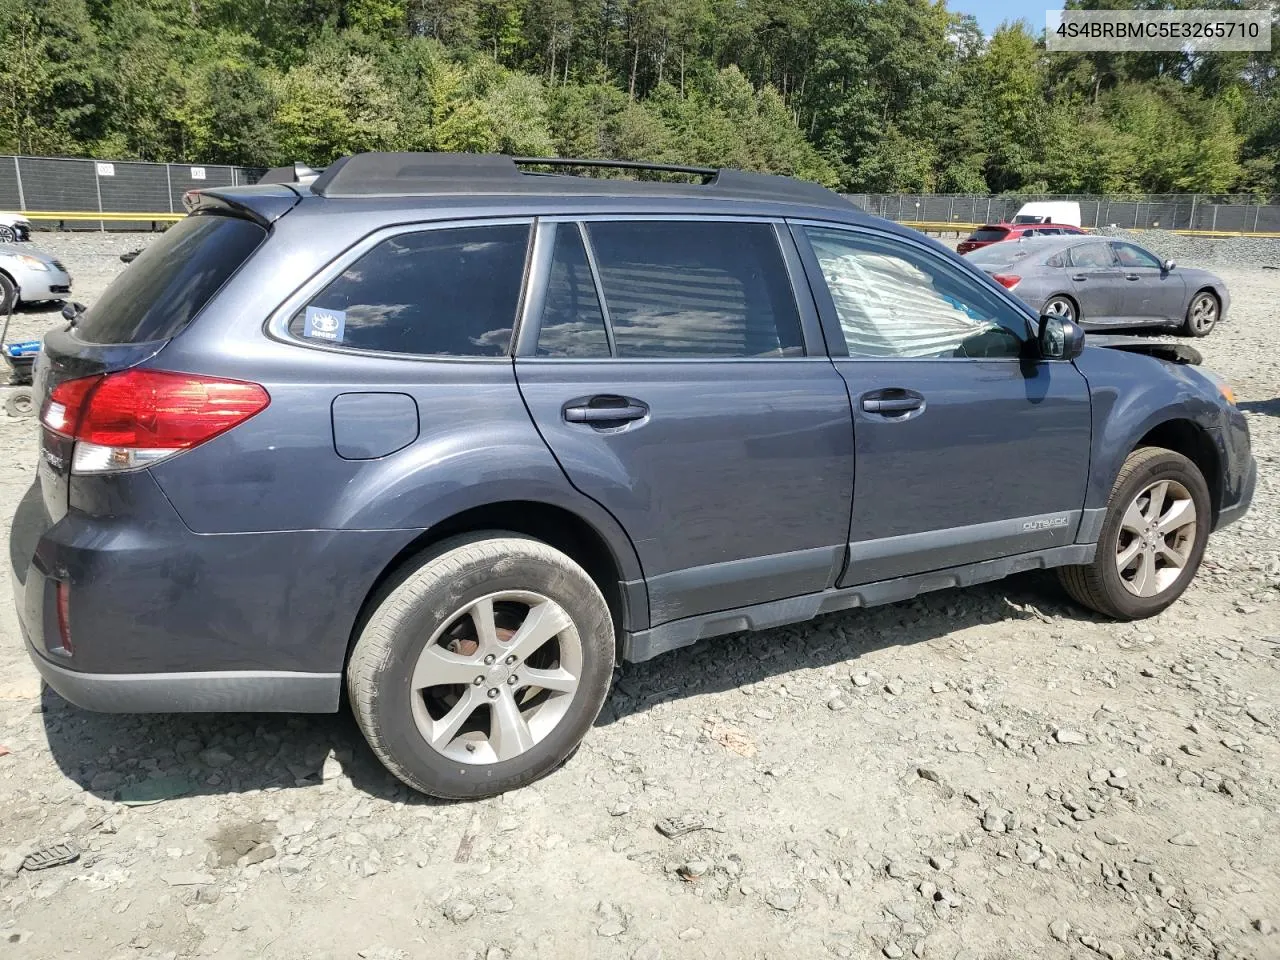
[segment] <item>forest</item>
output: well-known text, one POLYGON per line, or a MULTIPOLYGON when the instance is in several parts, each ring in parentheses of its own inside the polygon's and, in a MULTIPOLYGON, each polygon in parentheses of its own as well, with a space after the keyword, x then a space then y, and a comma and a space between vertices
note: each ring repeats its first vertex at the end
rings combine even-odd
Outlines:
MULTIPOLYGON (((1271 0, 1273 49, 1265 53, 1046 54, 1041 23, 1015 22, 985 37, 974 19, 929 0, 4 0, 0 5, 0 153, 271 165, 300 160, 316 166, 360 150, 450 150, 636 159, 732 166, 798 175, 850 191, 1280 194, 1280 0, 1271 0)), ((1083 0, 1085 6, 1122 5, 1114 0, 1083 0)))

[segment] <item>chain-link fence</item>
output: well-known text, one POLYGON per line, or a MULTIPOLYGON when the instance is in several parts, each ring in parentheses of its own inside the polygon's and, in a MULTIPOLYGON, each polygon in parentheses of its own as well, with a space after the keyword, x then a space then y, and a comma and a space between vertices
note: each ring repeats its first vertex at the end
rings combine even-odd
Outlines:
MULTIPOLYGON (((183 214, 182 196, 189 189, 255 183, 266 168, 207 164, 174 164, 0 155, 0 211, 27 212, 38 226, 72 229, 149 229, 183 214), (130 214, 129 220, 111 219, 111 214, 130 214)), ((1230 233, 1280 233, 1280 197, 1258 198, 1182 194, 1114 196, 1070 195, 1005 196, 881 194, 849 194, 847 198, 870 213, 897 221, 957 224, 957 229, 967 229, 970 225, 1010 220, 1024 203, 1041 200, 1072 200, 1080 203, 1082 226, 1184 230, 1230 233)))
POLYGON ((1010 221, 1022 205, 1034 201, 1057 200, 1077 201, 1080 205, 1082 226, 1090 228, 1111 226, 1132 229, 1190 230, 1229 233, 1280 233, 1280 197, 1254 198, 1184 194, 1114 196, 1078 195, 992 196, 958 195, 850 194, 847 198, 870 213, 892 220, 966 225, 1005 222, 1010 221))
POLYGON ((0 155, 0 211, 26 212, 38 226, 49 225, 70 229, 148 229, 154 224, 143 217, 149 215, 161 218, 158 223, 185 212, 182 202, 184 193, 193 188, 238 185, 256 182, 265 169, 207 164, 176 164, 31 157, 0 155), (130 220, 111 220, 109 214, 132 214, 130 220), (109 215, 101 220, 91 217, 95 214, 109 215))

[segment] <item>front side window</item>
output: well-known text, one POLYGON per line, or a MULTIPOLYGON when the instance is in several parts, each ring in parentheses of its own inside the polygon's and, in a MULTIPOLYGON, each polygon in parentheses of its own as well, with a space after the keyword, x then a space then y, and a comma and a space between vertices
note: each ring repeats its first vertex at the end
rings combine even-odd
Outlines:
POLYGON ((384 240, 347 268, 290 320, 289 333, 308 341, 383 352, 448 356, 493 357, 507 354, 522 284, 529 229, 528 224, 447 228, 402 234, 384 240))
POLYGON ((1112 245, 1118 258, 1120 265, 1127 268, 1150 268, 1159 269, 1161 265, 1159 260, 1149 252, 1132 244, 1123 242, 1114 242, 1112 245))
POLYGON ((797 306, 772 225, 715 221, 621 221, 587 223, 586 227, 599 276, 618 358, 758 358, 802 356, 804 352, 797 306))
POLYGON ((1083 244, 1070 248, 1069 253, 1072 266, 1083 268, 1110 268, 1116 264, 1109 244, 1101 242, 1083 244))
POLYGON ((1023 340, 1028 334, 1026 318, 973 278, 930 255, 907 244, 878 237, 821 227, 804 227, 833 300, 850 357, 871 358, 1016 357, 1021 354, 1023 340))

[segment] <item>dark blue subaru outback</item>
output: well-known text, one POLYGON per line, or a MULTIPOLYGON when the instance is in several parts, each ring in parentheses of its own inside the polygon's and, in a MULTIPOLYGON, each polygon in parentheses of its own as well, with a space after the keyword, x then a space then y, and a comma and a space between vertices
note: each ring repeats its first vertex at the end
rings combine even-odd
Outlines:
POLYGON ((920 234, 868 216, 818 185, 728 170, 673 169, 683 182, 572 177, 554 163, 495 156, 364 154, 337 162, 312 181, 204 190, 189 197, 190 215, 139 257, 90 310, 47 336, 35 383, 42 421, 38 477, 14 518, 11 546, 18 611, 32 659, 54 691, 88 709, 116 711, 337 711, 343 687, 374 752, 406 784, 439 797, 480 797, 526 784, 563 763, 598 716, 618 659, 642 660, 716 634, 767 627, 1036 568, 1057 567, 1072 598, 1115 619, 1150 617, 1176 600, 1195 574, 1210 533, 1247 510, 1256 476, 1245 422, 1224 385, 1198 369, 1184 346, 1085 336, 1063 317, 1038 317, 983 274, 920 234))

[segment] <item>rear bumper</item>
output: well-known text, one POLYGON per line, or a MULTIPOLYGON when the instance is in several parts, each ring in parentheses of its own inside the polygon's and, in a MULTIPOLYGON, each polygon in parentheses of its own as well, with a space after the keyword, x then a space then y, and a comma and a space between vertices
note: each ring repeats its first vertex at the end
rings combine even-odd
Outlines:
POLYGON ((343 665, 354 622, 377 576, 416 531, 304 531, 281 533, 200 535, 186 529, 147 472, 95 479, 101 502, 91 513, 79 507, 74 477, 70 512, 53 522, 37 481, 16 510, 9 540, 17 614, 28 652, 49 686, 69 701, 89 709, 117 712, 247 711, 317 712, 337 710, 343 665), (70 643, 63 644, 58 611, 58 584, 66 584, 70 643))
POLYGON ((215 671, 182 673, 124 674, 85 673, 68 669, 45 658, 33 646, 23 626, 26 650, 46 684, 65 700, 87 710, 118 713, 209 712, 264 712, 331 713, 338 709, 342 675, 260 671, 215 671))

